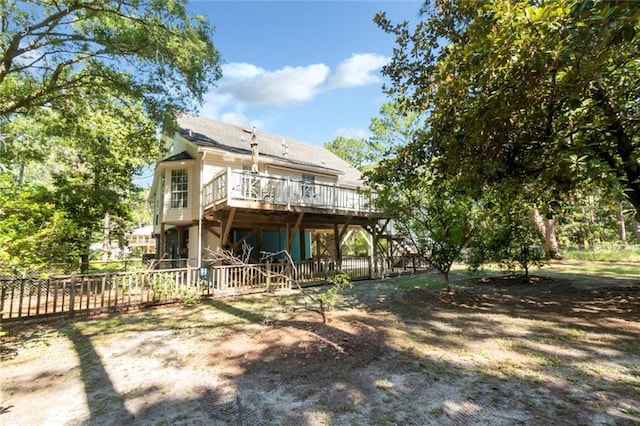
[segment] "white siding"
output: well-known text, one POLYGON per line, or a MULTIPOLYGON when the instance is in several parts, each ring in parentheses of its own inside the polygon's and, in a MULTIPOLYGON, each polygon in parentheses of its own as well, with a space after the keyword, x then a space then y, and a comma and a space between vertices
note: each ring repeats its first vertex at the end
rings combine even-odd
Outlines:
POLYGON ((198 199, 194 199, 194 169, 193 162, 191 165, 177 167, 165 170, 165 185, 163 197, 163 222, 168 223, 182 223, 191 221, 194 219, 191 208, 194 203, 198 203, 198 199), (188 174, 188 189, 187 208, 171 208, 171 171, 182 168, 186 169, 188 174))
POLYGON ((189 237, 188 250, 189 264, 192 266, 197 266, 198 252, 197 253, 198 243, 198 231, 199 227, 197 225, 189 227, 189 237))
POLYGON ((161 176, 156 188, 154 200, 154 233, 159 234, 161 230, 160 224, 164 221, 164 182, 161 176))
POLYGON ((169 137, 165 139, 165 146, 169 151, 167 157, 177 154, 184 151, 189 152, 195 159, 195 153, 196 151, 192 144, 186 142, 184 138, 183 138, 178 135, 170 138, 169 137))

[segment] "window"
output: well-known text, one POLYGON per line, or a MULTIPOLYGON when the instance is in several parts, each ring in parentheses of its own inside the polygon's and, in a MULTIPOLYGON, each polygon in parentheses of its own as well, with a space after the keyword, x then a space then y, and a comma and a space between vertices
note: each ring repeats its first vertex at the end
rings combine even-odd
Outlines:
POLYGON ((188 191, 188 174, 186 169, 181 169, 179 170, 172 170, 171 175, 171 208, 183 208, 187 207, 188 191))
POLYGON ((313 197, 316 195, 315 190, 315 176, 313 175, 303 174, 302 176, 302 180, 303 196, 309 198, 313 197))

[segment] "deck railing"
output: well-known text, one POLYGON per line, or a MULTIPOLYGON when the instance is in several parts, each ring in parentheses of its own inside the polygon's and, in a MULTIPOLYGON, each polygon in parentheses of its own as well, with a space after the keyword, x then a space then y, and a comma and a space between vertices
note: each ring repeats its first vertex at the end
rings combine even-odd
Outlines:
MULTIPOLYGON (((185 301, 196 296, 217 297, 291 289, 293 280, 304 286, 321 283, 337 273, 338 266, 335 261, 325 259, 299 262, 293 267, 285 263, 270 263, 243 265, 218 265, 201 268, 191 267, 133 272, 124 272, 42 277, 37 274, 6 275, 0 274, 0 322, 49 316, 88 314, 125 310, 135 307, 155 305, 185 301)), ((396 262, 388 263, 379 257, 374 264, 370 258, 344 258, 340 269, 354 280, 369 279, 382 273, 386 275, 415 272, 416 268, 401 266, 396 262)))
POLYGON ((322 183, 298 179, 277 177, 260 174, 255 174, 227 169, 216 176, 203 187, 205 209, 224 202, 230 205, 235 201, 247 201, 265 203, 281 206, 285 208, 296 207, 314 207, 333 211, 376 212, 372 202, 376 195, 357 189, 341 187, 335 184, 322 183))

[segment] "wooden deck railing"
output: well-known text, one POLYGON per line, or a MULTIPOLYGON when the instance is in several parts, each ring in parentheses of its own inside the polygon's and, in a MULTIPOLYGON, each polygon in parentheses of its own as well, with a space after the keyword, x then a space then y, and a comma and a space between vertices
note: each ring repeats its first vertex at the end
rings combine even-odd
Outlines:
POLYGON ((46 278, 35 276, 22 276, 0 275, 0 318, 4 320, 17 318, 80 313, 97 313, 124 309, 141 305, 150 305, 174 302, 184 298, 186 288, 196 292, 207 292, 202 287, 194 268, 183 268, 157 271, 90 274, 82 275, 54 276, 46 278))
POLYGON ((342 187, 334 184, 318 183, 297 179, 276 177, 259 174, 254 174, 227 169, 216 176, 203 187, 205 209, 221 203, 232 205, 234 201, 246 201, 266 203, 282 206, 283 208, 298 207, 309 207, 320 208, 335 211, 347 211, 367 213, 377 211, 373 205, 372 201, 375 195, 356 189, 342 187))
MULTIPOLYGON (((336 262, 329 260, 316 260, 296 263, 295 268, 279 263, 243 265, 220 265, 201 268, 190 267, 136 272, 127 272, 41 277, 37 275, 0 275, 0 322, 59 315, 90 314, 123 310, 135 307, 179 302, 195 296, 218 297, 290 289, 294 279, 302 286, 324 282, 338 271, 336 262)), ((369 258, 344 258, 342 262, 342 271, 347 273, 353 280, 373 278, 375 270, 389 274, 416 271, 406 267, 394 270, 393 262, 387 268, 379 258, 374 266, 369 258)))

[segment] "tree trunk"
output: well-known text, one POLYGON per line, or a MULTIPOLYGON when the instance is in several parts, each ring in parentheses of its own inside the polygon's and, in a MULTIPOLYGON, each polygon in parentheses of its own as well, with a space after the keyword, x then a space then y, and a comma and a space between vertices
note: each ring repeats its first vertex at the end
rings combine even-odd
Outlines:
POLYGON ((584 206, 581 207, 582 217, 584 229, 584 233, 582 241, 583 241, 583 245, 582 249, 587 249, 585 248, 593 249, 591 235, 591 228, 587 212, 584 206))
POLYGON ((640 223, 635 219, 637 218, 633 217, 632 221, 634 233, 635 235, 637 245, 638 244, 640 244, 640 223))
POLYGON ((617 217, 619 225, 620 234, 620 238, 623 245, 626 246, 627 244, 627 235, 626 231, 625 220, 623 212, 623 205, 619 200, 618 203, 617 201, 618 205, 617 217))
POLYGON ((547 257, 551 259, 561 259, 562 257, 559 251, 556 233, 555 219, 552 217, 545 217, 544 219, 537 209, 531 209, 529 212, 529 217, 540 236, 542 240, 542 247, 547 257))
POLYGON ((110 255, 110 215, 107 211, 104 216, 103 223, 103 232, 102 251, 103 249, 102 260, 104 262, 108 262, 110 255))
POLYGON ((445 271, 447 272, 443 272, 443 276, 444 276, 447 287, 447 292, 451 292, 451 287, 449 279, 449 271, 445 271))
POLYGON ((85 274, 88 272, 89 268, 89 253, 84 253, 82 254, 81 255, 81 261, 80 272, 81 274, 85 274))

